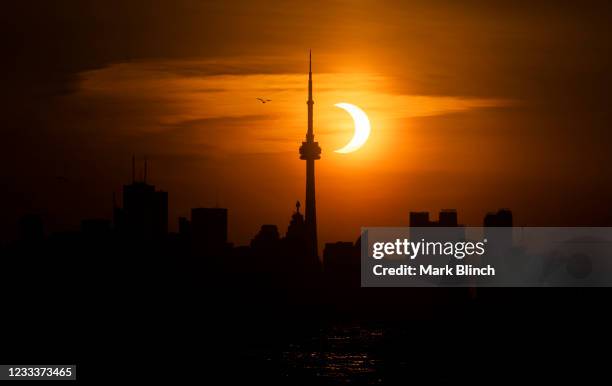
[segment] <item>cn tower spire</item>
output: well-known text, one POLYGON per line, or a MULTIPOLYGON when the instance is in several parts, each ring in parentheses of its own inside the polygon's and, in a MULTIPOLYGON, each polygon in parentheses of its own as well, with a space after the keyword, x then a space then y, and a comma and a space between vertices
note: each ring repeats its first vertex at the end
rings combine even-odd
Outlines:
POLYGON ((308 113, 307 131, 305 140, 300 148, 300 159, 306 160, 306 191, 305 220, 308 236, 309 250, 311 257, 318 258, 318 248, 315 193, 315 160, 320 159, 321 149, 318 143, 314 141, 313 118, 313 107, 314 103, 312 93, 312 56, 310 51, 309 59, 308 101, 307 99, 308 113))
POLYGON ((313 107, 314 103, 312 95, 312 55, 310 50, 309 55, 309 69, 308 92, 308 99, 307 103, 308 107, 308 128, 306 138, 307 141, 314 141, 313 124, 313 107))

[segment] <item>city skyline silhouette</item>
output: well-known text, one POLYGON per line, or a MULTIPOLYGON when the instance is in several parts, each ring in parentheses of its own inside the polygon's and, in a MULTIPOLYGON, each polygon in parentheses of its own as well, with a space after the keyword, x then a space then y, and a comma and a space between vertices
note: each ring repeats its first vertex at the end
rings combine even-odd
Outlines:
POLYGON ((178 218, 188 216, 192 207, 230 207, 230 239, 246 245, 262 222, 281 224, 304 188, 300 179, 304 162, 290 155, 304 138, 306 52, 311 46, 316 54, 315 112, 313 124, 325 157, 316 163, 318 237, 328 241, 352 239, 356 228, 365 225, 402 225, 409 210, 435 211, 445 207, 458 208, 466 224, 479 224, 486 211, 502 205, 513 209, 517 223, 536 226, 609 225, 612 185, 608 176, 610 134, 607 103, 607 41, 600 36, 610 27, 600 19, 607 11, 603 4, 582 7, 542 5, 529 9, 500 4, 460 9, 424 3, 391 7, 365 3, 351 6, 356 13, 339 25, 333 22, 346 11, 340 4, 275 6, 193 4, 181 1, 172 6, 159 0, 145 6, 138 2, 121 7, 94 0, 91 5, 40 5, 41 17, 24 5, 12 4, 7 10, 19 23, 4 23, 7 57, 2 97, 3 137, 0 154, 5 186, 0 198, 6 204, 0 224, 0 243, 16 238, 15 225, 23 213, 40 212, 50 231, 77 230, 81 218, 111 218, 110 192, 118 193, 131 174, 130 157, 148 158, 150 181, 172 193, 169 197, 169 230, 178 231, 178 218), (355 153, 342 155, 333 152, 347 142, 353 129, 349 117, 333 105, 344 101, 361 107, 371 119, 372 132, 367 144, 355 153), (494 26, 487 23, 507 11, 511 16, 494 26), (215 15, 212 24, 202 23, 198 15, 215 15), (180 23, 173 24, 163 16, 175 13, 180 23), (231 35, 215 33, 236 25, 231 35), (266 31, 264 40, 251 31, 266 31), (342 221, 343 227, 333 226, 331 219, 342 221), (561 44, 557 36, 573 37, 561 44), (455 45, 457 38, 470 44, 455 45), (273 101, 261 104, 257 97, 273 101))
MULTIPOLYGON (((144 158, 140 178, 137 177, 136 157, 132 155, 131 166, 131 183, 123 186, 121 197, 122 207, 118 205, 115 193, 113 193, 113 206, 112 219, 94 218, 81 220, 80 232, 89 236, 101 236, 108 237, 111 232, 128 242, 155 242, 169 237, 168 214, 168 193, 147 182, 149 165, 148 159, 144 158)), ((309 54, 307 98, 307 129, 305 140, 299 149, 300 159, 306 161, 305 186, 305 214, 300 213, 300 203, 299 198, 284 238, 280 236, 277 225, 264 224, 251 240, 250 247, 254 250, 261 249, 277 255, 279 246, 273 244, 285 241, 293 247, 284 253, 310 259, 319 263, 320 259, 317 232, 315 183, 316 179, 314 161, 320 159, 321 149, 318 142, 314 142, 312 50, 309 54)), ((217 207, 211 208, 200 207, 190 209, 191 217, 178 217, 178 237, 184 240, 189 239, 190 248, 205 256, 227 256, 233 245, 228 238, 228 208, 217 207)), ((410 212, 408 218, 409 225, 416 227, 440 226, 445 227, 459 227, 456 209, 444 209, 440 211, 438 222, 430 220, 428 212, 410 212)), ((20 219, 18 240, 22 241, 27 240, 40 241, 45 238, 43 220, 35 214, 24 214, 20 219)), ((354 244, 350 241, 333 241, 324 243, 324 252, 329 249, 328 255, 332 260, 343 254, 355 258, 354 251, 359 249, 358 241, 354 244)), ((513 223, 511 210, 501 209, 496 213, 487 213, 484 219, 485 226, 496 226, 511 227, 513 223)))
POLYGON ((462 374, 472 381, 487 370, 524 375, 534 363, 547 377, 579 371, 581 383, 601 367, 589 354, 606 347, 610 322, 606 286, 610 286, 612 238, 612 117, 609 100, 612 77, 612 2, 593 0, 574 2, 322 0, 297 1, 89 0, 22 1, 6 2, 0 15, 0 117, 0 288, 4 295, 2 352, 8 364, 75 365, 81 383, 252 384, 302 386, 411 384, 424 375, 429 383, 460 382, 462 374), (547 238, 538 252, 529 249, 527 240, 548 226, 560 238, 568 228, 582 230, 559 242, 547 238), (402 264, 408 253, 386 253, 387 246, 398 246, 412 244, 413 263, 402 264), (410 264, 431 267, 431 278, 410 278, 410 264), (450 255, 427 252, 443 245, 429 234, 450 240, 450 255), (438 276, 465 265, 477 275, 438 276), (369 255, 369 246, 376 242, 379 256, 369 255), (576 365, 584 357, 588 371, 576 365))

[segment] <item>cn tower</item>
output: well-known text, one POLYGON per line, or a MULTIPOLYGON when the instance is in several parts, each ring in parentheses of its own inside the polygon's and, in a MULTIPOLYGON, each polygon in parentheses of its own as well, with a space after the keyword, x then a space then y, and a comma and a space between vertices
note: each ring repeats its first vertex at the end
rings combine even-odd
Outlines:
POLYGON ((316 217, 315 188, 315 160, 320 159, 321 149, 318 143, 314 141, 313 122, 313 108, 314 102, 312 96, 312 61, 310 52, 309 59, 308 102, 307 100, 308 112, 308 124, 306 137, 300 148, 300 159, 306 161, 306 194, 305 217, 305 222, 308 235, 308 241, 311 255, 318 258, 317 222, 316 217))

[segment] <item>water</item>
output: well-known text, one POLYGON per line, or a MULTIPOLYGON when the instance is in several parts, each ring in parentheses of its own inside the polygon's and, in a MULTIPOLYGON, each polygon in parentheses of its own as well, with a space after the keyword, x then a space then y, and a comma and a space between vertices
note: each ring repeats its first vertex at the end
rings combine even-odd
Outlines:
POLYGON ((398 351, 393 341, 403 340, 401 330, 354 324, 324 328, 310 335, 292 339, 251 353, 248 359, 259 363, 266 362, 260 367, 265 367, 270 372, 292 384, 326 385, 339 384, 374 385, 383 384, 390 378, 394 378, 406 368, 408 363, 398 351))

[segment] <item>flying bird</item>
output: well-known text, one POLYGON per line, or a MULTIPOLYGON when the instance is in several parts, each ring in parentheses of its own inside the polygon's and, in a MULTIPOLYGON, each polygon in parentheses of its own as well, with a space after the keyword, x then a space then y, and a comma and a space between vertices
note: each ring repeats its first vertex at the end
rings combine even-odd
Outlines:
POLYGON ((256 98, 258 100, 263 104, 268 103, 266 102, 271 102, 271 100, 270 99, 256 98))

